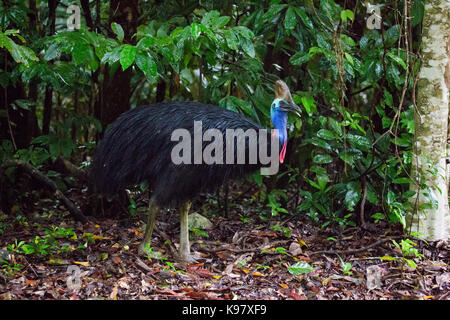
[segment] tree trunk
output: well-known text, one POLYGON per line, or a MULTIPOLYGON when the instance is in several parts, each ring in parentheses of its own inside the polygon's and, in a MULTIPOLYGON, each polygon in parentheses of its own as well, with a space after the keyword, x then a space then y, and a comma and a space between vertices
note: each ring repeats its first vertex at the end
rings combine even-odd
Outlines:
MULTIPOLYGON (((130 83, 132 72, 131 67, 124 71, 119 67, 111 78, 109 74, 110 70, 109 66, 105 68, 104 78, 102 92, 103 95, 101 103, 97 105, 95 115, 101 122, 104 129, 111 123, 121 114, 130 109, 130 100, 131 94, 130 83)), ((110 6, 110 19, 109 24, 115 22, 121 25, 124 31, 124 43, 131 43, 135 42, 135 38, 130 38, 137 32, 138 8, 138 0, 123 1, 119 0, 112 0, 110 6)), ((115 35, 109 34, 113 37, 115 35)))
POLYGON ((431 0, 426 2, 423 23, 422 48, 423 61, 417 85, 417 105, 419 113, 415 113, 415 138, 413 142, 412 177, 415 183, 411 183, 411 189, 417 193, 411 199, 413 207, 407 218, 408 229, 412 232, 420 232, 427 240, 435 240, 448 238, 450 234, 450 217, 448 203, 448 177, 446 168, 447 148, 447 133, 449 112, 450 58, 450 3, 446 0, 431 0))
MULTIPOLYGON (((47 83, 45 91, 44 106, 43 117, 43 121, 42 134, 48 135, 49 133, 52 114, 52 110, 53 104, 52 105, 53 90, 51 85, 47 83)), ((48 20, 49 27, 49 31, 48 35, 50 36, 55 34, 56 26, 56 9, 60 1, 54 0, 48 0, 49 12, 49 22, 48 20)), ((52 64, 52 62, 49 63, 52 64)))
POLYGON ((43 119, 42 132, 45 136, 49 134, 51 118, 52 114, 52 104, 53 90, 52 90, 50 85, 48 84, 45 89, 44 102, 43 119))

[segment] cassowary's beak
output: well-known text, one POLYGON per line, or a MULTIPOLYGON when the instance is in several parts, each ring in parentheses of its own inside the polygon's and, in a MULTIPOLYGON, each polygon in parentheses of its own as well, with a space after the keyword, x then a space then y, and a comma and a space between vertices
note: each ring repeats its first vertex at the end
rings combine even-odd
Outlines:
POLYGON ((298 117, 301 117, 301 111, 300 107, 293 102, 286 101, 286 103, 280 103, 280 109, 284 111, 291 112, 295 113, 298 117))

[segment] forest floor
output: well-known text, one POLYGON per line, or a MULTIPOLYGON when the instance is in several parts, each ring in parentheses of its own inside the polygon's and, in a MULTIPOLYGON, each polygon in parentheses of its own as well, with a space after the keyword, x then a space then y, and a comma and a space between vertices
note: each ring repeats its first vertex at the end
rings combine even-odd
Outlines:
POLYGON ((197 263, 185 264, 177 261, 174 252, 178 243, 179 223, 177 214, 160 214, 152 242, 153 257, 141 257, 137 255, 137 247, 142 237, 144 213, 138 212, 134 219, 90 218, 90 222, 84 225, 71 219, 60 205, 56 205, 52 210, 43 208, 38 200, 35 209, 38 214, 28 216, 17 213, 8 215, 1 213, 0 263, 0 300, 17 299, 265 299, 362 299, 373 300, 396 299, 417 299, 450 300, 450 246, 445 242, 426 243, 413 238, 422 257, 406 256, 417 267, 410 266, 392 240, 400 243, 403 238, 400 229, 394 230, 382 221, 373 225, 375 230, 365 231, 357 227, 348 227, 339 231, 329 227, 321 228, 303 217, 288 215, 265 221, 252 214, 238 215, 246 210, 251 213, 259 209, 255 206, 233 206, 228 219, 220 216, 208 217, 214 226, 204 232, 194 232, 190 250, 197 259, 197 263))

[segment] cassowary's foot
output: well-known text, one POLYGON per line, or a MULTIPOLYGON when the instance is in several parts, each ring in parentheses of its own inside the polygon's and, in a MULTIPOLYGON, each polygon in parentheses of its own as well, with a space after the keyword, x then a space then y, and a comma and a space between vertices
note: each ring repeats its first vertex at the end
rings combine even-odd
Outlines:
POLYGON ((187 254, 180 251, 178 254, 177 258, 183 263, 188 264, 198 263, 198 261, 188 252, 187 254))
POLYGON ((156 216, 160 208, 156 205, 154 197, 151 197, 149 203, 149 210, 144 237, 141 243, 138 248, 138 254, 141 256, 149 256, 149 254, 152 258, 155 254, 156 253, 152 251, 150 244, 153 231, 155 223, 156 216))
POLYGON ((190 251, 189 239, 188 218, 188 214, 191 204, 189 201, 180 206, 179 210, 180 218, 180 244, 178 256, 179 259, 185 262, 193 263, 197 261, 191 256, 190 251))

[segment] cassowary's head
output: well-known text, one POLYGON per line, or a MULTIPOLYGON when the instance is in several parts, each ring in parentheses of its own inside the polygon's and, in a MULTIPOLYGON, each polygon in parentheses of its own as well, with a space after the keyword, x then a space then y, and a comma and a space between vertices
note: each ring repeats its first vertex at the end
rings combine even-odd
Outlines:
POLYGON ((283 114, 289 112, 293 112, 300 117, 301 115, 301 109, 294 103, 289 89, 285 82, 281 80, 277 80, 275 84, 275 99, 272 104, 271 109, 271 116, 273 121, 273 115, 278 113, 283 114))
POLYGON ((292 97, 290 91, 285 82, 278 80, 275 84, 275 98, 271 106, 271 119, 275 129, 277 129, 277 135, 281 145, 282 145, 282 149, 280 155, 280 162, 282 163, 284 160, 286 150, 287 138, 287 116, 288 112, 292 112, 301 117, 301 109, 293 102, 292 97))

